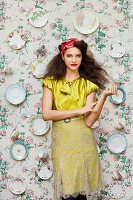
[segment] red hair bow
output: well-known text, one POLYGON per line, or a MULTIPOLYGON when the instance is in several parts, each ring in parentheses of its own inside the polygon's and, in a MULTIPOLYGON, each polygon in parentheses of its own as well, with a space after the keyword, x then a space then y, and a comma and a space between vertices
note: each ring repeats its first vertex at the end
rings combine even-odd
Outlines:
POLYGON ((69 48, 73 47, 75 42, 79 42, 80 41, 76 38, 74 38, 70 40, 67 40, 61 43, 61 54, 64 54, 65 50, 65 48, 69 48))

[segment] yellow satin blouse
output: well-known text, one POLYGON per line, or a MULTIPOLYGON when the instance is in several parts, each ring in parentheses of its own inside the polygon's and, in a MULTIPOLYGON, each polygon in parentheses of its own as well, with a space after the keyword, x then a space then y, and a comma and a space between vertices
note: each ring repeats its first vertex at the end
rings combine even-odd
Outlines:
POLYGON ((84 106, 85 104, 87 95, 88 95, 92 92, 99 89, 99 87, 95 84, 90 81, 80 77, 70 82, 65 79, 63 79, 57 80, 52 77, 48 77, 42 80, 42 86, 45 86, 52 91, 53 95, 53 108, 51 109, 58 110, 72 110, 80 108, 84 106))

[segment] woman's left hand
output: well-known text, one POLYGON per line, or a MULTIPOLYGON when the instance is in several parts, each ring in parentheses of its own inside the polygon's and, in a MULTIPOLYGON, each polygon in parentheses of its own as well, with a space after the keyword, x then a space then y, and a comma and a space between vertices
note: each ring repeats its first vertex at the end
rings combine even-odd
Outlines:
POLYGON ((106 97, 110 96, 111 95, 115 95, 117 92, 117 88, 118 90, 117 85, 112 85, 112 86, 105 90, 104 90, 102 94, 106 97))

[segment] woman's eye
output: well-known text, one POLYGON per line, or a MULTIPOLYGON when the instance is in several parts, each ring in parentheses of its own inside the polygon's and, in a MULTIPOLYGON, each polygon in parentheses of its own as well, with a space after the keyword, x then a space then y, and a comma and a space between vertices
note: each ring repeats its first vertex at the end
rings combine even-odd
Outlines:
POLYGON ((78 54, 77 57, 80 58, 81 56, 81 54, 78 54))
POLYGON ((71 57, 70 53, 69 55, 68 53, 67 57, 71 57))

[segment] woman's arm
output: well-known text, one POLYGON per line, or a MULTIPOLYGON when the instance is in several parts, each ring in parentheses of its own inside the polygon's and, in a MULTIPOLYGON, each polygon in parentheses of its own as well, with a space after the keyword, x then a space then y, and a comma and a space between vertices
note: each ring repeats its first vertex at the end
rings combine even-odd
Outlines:
MULTIPOLYGON (((85 124, 89 127, 91 127, 94 123, 99 117, 105 101, 106 99, 109 95, 113 95, 116 94, 117 90, 117 86, 115 85, 111 87, 106 90, 103 91, 101 96, 96 105, 94 109, 94 111, 95 111, 97 112, 92 112, 87 115, 85 115, 85 124)), ((86 103, 86 105, 88 105, 95 101, 95 98, 96 92, 92 92, 91 94, 87 96, 86 103)))
MULTIPOLYGON (((81 108, 73 110, 66 110, 62 111, 58 110, 52 110, 53 99, 53 95, 51 90, 44 86, 43 92, 42 103, 42 113, 43 119, 47 121, 48 120, 60 120, 72 117, 78 115, 82 115, 86 113, 88 114, 88 113, 93 111, 93 109, 96 104, 96 102, 94 103, 92 103, 81 108)), ((94 112, 96 112, 95 110, 94 112)))

